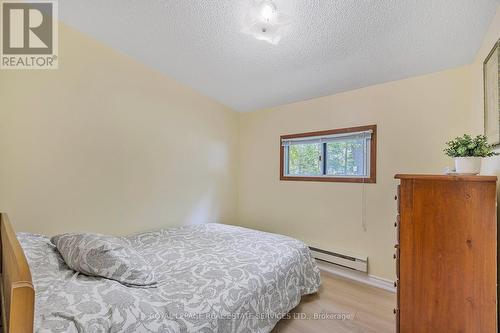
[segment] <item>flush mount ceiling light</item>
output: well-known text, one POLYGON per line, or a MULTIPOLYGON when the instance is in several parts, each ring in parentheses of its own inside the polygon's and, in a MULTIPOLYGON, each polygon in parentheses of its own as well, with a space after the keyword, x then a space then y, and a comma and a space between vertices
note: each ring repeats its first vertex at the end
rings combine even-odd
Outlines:
POLYGON ((259 40, 263 40, 272 44, 277 45, 288 28, 290 24, 288 17, 278 11, 276 4, 270 0, 254 0, 252 3, 251 9, 245 20, 243 27, 242 32, 250 35, 259 40))
POLYGON ((261 17, 264 22, 270 22, 272 21, 276 18, 277 14, 277 10, 276 6, 273 2, 269 1, 265 1, 261 4, 260 9, 260 13, 261 17))

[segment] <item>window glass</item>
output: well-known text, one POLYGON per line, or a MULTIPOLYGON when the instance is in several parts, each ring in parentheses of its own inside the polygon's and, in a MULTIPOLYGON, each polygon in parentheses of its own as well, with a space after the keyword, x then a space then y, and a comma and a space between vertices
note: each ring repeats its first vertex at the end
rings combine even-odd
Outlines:
POLYGON ((339 176, 362 176, 366 175, 365 160, 365 139, 359 140, 350 140, 330 142, 326 143, 326 175, 339 176))
POLYGON ((296 144, 288 146, 288 174, 291 175, 316 176, 322 174, 320 156, 321 158, 321 144, 296 144))
POLYGON ((376 125, 354 127, 305 133, 283 135, 280 139, 281 144, 280 151, 280 180, 304 180, 336 182, 376 183, 376 125))

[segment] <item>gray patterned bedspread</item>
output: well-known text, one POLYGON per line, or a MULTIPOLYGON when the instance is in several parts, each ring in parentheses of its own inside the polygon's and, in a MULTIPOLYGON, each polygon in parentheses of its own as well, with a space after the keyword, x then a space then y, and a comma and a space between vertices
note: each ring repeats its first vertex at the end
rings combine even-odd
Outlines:
POLYGON ((31 270, 36 292, 35 324, 36 332, 180 332, 270 332, 280 318, 298 304, 302 295, 314 293, 318 290, 320 283, 319 271, 306 245, 289 237, 221 224, 206 224, 174 228, 138 234, 126 238, 153 266, 159 283, 157 288, 127 287, 113 280, 85 276, 69 269, 47 236, 19 232, 18 237, 26 254, 31 270))

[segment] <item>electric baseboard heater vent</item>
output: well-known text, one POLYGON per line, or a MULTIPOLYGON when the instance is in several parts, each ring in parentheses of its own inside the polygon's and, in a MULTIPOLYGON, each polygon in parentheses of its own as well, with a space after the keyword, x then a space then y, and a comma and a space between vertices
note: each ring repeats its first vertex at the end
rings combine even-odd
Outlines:
POLYGON ((349 254, 349 255, 337 252, 333 252, 320 249, 312 247, 310 247, 311 252, 314 258, 322 261, 348 268, 358 271, 366 273, 368 272, 368 258, 365 256, 361 256, 349 254))

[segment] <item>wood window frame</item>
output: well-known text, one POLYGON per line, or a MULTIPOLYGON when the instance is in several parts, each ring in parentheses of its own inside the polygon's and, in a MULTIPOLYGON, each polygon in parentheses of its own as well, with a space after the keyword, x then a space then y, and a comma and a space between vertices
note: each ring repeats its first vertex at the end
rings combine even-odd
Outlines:
POLYGON ((376 183, 377 146, 377 125, 369 125, 365 126, 361 126, 337 129, 311 132, 294 134, 282 135, 280 137, 280 180, 285 181, 304 181, 327 182, 337 182, 360 183, 376 183), (320 177, 310 176, 289 176, 285 175, 285 155, 284 147, 282 144, 282 140, 316 136, 322 136, 338 134, 351 133, 364 131, 368 131, 371 130, 372 134, 370 142, 370 164, 369 177, 339 177, 331 176, 333 177, 325 176, 320 177))

